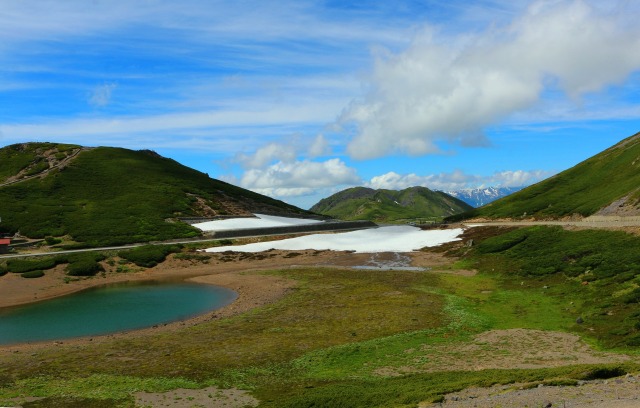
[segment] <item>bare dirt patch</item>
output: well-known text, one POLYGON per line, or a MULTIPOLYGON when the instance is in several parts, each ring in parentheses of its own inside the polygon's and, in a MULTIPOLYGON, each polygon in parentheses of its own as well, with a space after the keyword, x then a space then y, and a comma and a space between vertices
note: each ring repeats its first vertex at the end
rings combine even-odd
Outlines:
POLYGON ((636 408, 640 406, 640 383, 636 374, 605 380, 584 381, 575 386, 549 386, 525 384, 516 384, 496 386, 485 388, 469 388, 462 391, 446 395, 444 402, 434 404, 426 403, 419 406, 424 407, 495 408, 506 407, 547 407, 570 408, 586 407, 593 408, 636 408))
POLYGON ((258 405, 259 401, 253 397, 246 391, 235 389, 222 389, 215 387, 210 387, 198 390, 188 389, 178 389, 162 393, 156 393, 138 392, 133 394, 135 398, 137 407, 154 407, 195 408, 199 407, 216 408, 230 408, 253 407, 258 405))
POLYGON ((510 329, 508 330, 493 330, 479 334, 470 342, 424 345, 418 349, 406 350, 414 359, 415 364, 403 367, 384 367, 375 372, 381 376, 394 376, 420 372, 463 371, 493 369, 531 369, 582 364, 600 364, 629 361, 629 356, 595 351, 574 334, 524 329, 510 329))

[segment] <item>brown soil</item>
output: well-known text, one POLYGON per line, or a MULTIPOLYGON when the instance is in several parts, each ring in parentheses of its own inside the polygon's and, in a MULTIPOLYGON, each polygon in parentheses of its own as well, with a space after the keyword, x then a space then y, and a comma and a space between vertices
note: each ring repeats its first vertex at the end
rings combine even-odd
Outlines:
POLYGON ((443 402, 434 404, 426 403, 419 406, 423 408, 430 407, 474 408, 541 407, 574 408, 584 407, 593 408, 635 408, 640 407, 640 382, 637 374, 606 380, 598 380, 581 382, 576 386, 550 386, 526 384, 514 384, 484 388, 469 388, 462 391, 446 395, 443 402))
POLYGON ((179 389, 168 392, 160 393, 154 393, 140 392, 134 393, 137 407, 173 407, 177 408, 190 407, 227 408, 240 408, 253 407, 258 405, 259 401, 253 397, 246 391, 235 389, 220 389, 216 387, 209 387, 202 389, 179 389))
POLYGON ((377 370, 376 374, 383 376, 397 376, 420 372, 465 371, 474 371, 490 369, 534 369, 581 364, 602 364, 629 361, 629 357, 625 355, 600 352, 594 350, 574 334, 525 329, 511 329, 507 330, 494 330, 479 334, 472 342, 425 345, 418 349, 405 350, 418 364, 407 367, 385 367, 377 370))

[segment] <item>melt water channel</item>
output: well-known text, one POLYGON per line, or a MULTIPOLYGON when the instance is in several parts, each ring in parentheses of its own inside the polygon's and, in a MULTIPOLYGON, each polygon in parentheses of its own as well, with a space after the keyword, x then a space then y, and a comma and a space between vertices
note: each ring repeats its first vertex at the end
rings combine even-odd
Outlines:
POLYGON ((0 308, 0 345, 67 339, 79 337, 103 335, 145 328, 190 318, 220 308, 233 302, 237 297, 237 293, 228 289, 212 285, 182 282, 148 282, 142 283, 113 284, 31 304, 5 308, 0 308))

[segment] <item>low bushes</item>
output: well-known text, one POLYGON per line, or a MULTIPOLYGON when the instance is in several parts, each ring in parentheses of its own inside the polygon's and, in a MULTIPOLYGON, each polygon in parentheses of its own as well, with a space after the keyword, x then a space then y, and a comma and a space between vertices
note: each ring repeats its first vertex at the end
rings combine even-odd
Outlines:
POLYGON ((595 339, 606 347, 640 347, 640 315, 635 314, 640 301, 640 261, 638 257, 639 237, 625 232, 590 229, 586 230, 570 231, 557 227, 538 227, 524 228, 503 233, 482 240, 469 251, 470 257, 481 272, 500 275, 511 285, 518 284, 545 288, 545 295, 563 304, 575 323, 578 316, 589 322, 588 326, 576 323, 575 329, 595 339))
POLYGON ((30 259, 11 259, 7 261, 7 267, 9 272, 16 273, 21 273, 33 271, 38 270, 45 270, 50 269, 54 267, 59 263, 56 257, 40 257, 42 258, 30 259))
POLYGON ((70 263, 67 268, 67 275, 72 276, 93 276, 104 269, 99 263, 92 259, 84 259, 73 263, 70 263))
POLYGON ((21 274, 21 277, 26 278, 38 278, 44 276, 44 272, 41 270, 35 270, 33 271, 25 272, 21 274))
POLYGON ((68 256, 66 260, 69 264, 66 269, 67 275, 74 276, 93 276, 99 272, 104 270, 102 265, 98 263, 106 258, 103 254, 90 252, 85 253, 81 253, 68 256))
POLYGON ((99 262, 105 259, 105 255, 87 252, 69 255, 61 255, 49 257, 44 257, 33 259, 10 259, 7 263, 7 268, 9 272, 25 274, 26 273, 47 270, 61 264, 69 264, 67 267, 67 274, 73 276, 92 276, 103 269, 99 262))
POLYGON ((54 245, 58 244, 62 242, 62 240, 51 236, 46 236, 45 239, 47 245, 54 245))
POLYGON ((117 254, 122 258, 134 263, 138 266, 150 268, 155 266, 159 263, 163 262, 169 254, 180 251, 182 246, 174 245, 170 246, 154 245, 146 245, 125 251, 121 251, 117 254))
MULTIPOLYGON (((21 274, 34 271, 42 271, 50 269, 62 264, 68 264, 66 268, 67 275, 72 276, 93 276, 104 270, 100 262, 106 259, 105 255, 99 253, 89 252, 23 259, 8 259, 6 268, 0 265, 0 276, 8 272, 17 273, 21 274)), ((133 263, 138 266, 149 268, 155 266, 159 263, 163 262, 169 254, 181 251, 182 247, 178 245, 147 245, 120 252, 117 255, 125 260, 133 263)))
POLYGON ((492 253, 497 253, 505 251, 525 241, 529 235, 529 230, 525 229, 521 229, 510 232, 510 233, 497 236, 482 242, 477 248, 478 252, 485 254, 492 253))

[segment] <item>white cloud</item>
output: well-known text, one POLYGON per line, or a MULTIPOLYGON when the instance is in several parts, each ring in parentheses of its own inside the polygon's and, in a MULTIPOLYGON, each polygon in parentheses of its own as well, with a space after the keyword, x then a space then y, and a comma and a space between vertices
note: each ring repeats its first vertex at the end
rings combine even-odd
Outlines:
POLYGON ((330 153, 329 143, 326 138, 322 134, 318 134, 314 140, 311 143, 308 149, 308 155, 311 157, 316 157, 325 155, 330 153))
POLYGON ((630 73, 640 69, 640 53, 631 51, 640 49, 640 31, 623 6, 618 11, 593 9, 584 1, 539 1, 533 3, 523 15, 504 28, 493 26, 481 32, 449 36, 428 27, 405 52, 394 54, 390 52, 378 54, 371 80, 371 91, 365 99, 355 101, 345 109, 338 121, 343 124, 354 123, 358 132, 348 146, 348 152, 353 158, 366 159, 397 153, 420 155, 439 152, 436 142, 445 141, 471 146, 488 144, 482 129, 509 117, 513 113, 525 111, 540 101, 545 91, 564 90, 564 95, 574 99, 625 80, 630 73))
POLYGON ((290 162, 295 161, 296 155, 296 151, 294 147, 289 145, 284 145, 276 143, 271 143, 257 149, 255 153, 251 155, 243 154, 239 154, 236 160, 242 164, 246 168, 254 169, 263 167, 270 164, 275 161, 282 162, 290 162))
POLYGON ((444 173, 422 176, 412 173, 403 175, 393 172, 374 177, 367 184, 367 186, 376 189, 384 189, 399 190, 415 186, 423 186, 435 190, 456 190, 468 188, 493 187, 518 187, 532 184, 552 175, 551 172, 540 170, 525 171, 521 170, 511 171, 501 171, 488 176, 471 175, 458 170, 451 173, 444 173))
POLYGON ((89 99, 89 103, 93 106, 98 107, 102 107, 106 106, 110 103, 113 90, 116 88, 116 84, 106 84, 98 86, 94 89, 89 99))
POLYGON ((77 136, 84 138, 89 136, 126 134, 130 136, 139 133, 163 132, 181 130, 200 130, 210 128, 219 129, 224 127, 233 128, 242 128, 253 127, 266 128, 270 126, 303 125, 311 123, 321 123, 326 118, 328 113, 314 106, 295 106, 282 104, 277 106, 268 106, 254 105, 251 110, 240 110, 206 111, 118 117, 89 119, 53 120, 44 123, 26 124, 0 124, 0 127, 8 137, 37 139, 54 137, 64 141, 77 136))
POLYGON ((240 186, 268 196, 285 197, 307 195, 314 193, 317 189, 332 187, 338 185, 356 185, 362 182, 354 169, 349 167, 339 159, 332 159, 322 162, 315 162, 306 160, 286 163, 278 162, 264 169, 248 169, 240 179, 240 186))
POLYGON ((554 174, 553 172, 542 170, 535 170, 529 171, 517 170, 515 171, 504 171, 495 173, 484 181, 483 186, 515 187, 526 186, 542 180, 554 174))

